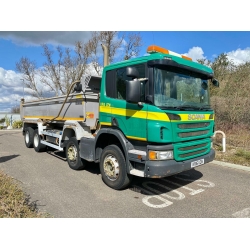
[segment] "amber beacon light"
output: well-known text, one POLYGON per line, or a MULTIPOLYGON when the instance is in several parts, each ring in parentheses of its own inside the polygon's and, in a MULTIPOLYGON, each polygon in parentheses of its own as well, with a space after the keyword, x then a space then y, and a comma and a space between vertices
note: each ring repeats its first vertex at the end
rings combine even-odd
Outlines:
POLYGON ((154 45, 150 45, 147 49, 147 53, 151 54, 154 53, 158 53, 167 54, 175 56, 180 57, 187 60, 192 61, 192 59, 191 58, 184 55, 179 54, 171 51, 167 49, 154 45))

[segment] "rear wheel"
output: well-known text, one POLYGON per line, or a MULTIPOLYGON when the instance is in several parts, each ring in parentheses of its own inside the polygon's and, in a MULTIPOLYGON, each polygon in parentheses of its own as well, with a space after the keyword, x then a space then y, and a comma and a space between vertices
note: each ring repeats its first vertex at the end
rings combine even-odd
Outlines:
POLYGON ((69 139, 67 144, 66 147, 66 156, 68 163, 69 167, 74 170, 81 170, 85 168, 86 162, 84 159, 81 159, 80 154, 78 142, 76 138, 74 137, 73 137, 69 139))
POLYGON ((33 146, 34 130, 33 128, 29 127, 27 128, 25 128, 25 132, 24 137, 25 144, 27 148, 32 148, 33 146))
POLYGON ((41 137, 38 132, 38 130, 37 128, 34 132, 33 146, 36 152, 42 152, 46 151, 46 148, 47 146, 41 143, 41 137))
POLYGON ((106 184, 110 187, 117 190, 126 188, 130 183, 132 179, 132 176, 127 174, 126 167, 126 162, 123 154, 120 148, 116 145, 110 145, 108 146, 103 149, 100 160, 100 171, 102 175, 102 178, 105 184, 106 184))

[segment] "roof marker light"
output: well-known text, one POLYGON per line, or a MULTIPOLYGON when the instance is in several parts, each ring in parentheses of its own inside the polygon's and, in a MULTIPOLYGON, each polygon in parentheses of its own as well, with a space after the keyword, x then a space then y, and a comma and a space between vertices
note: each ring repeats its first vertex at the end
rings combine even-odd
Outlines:
POLYGON ((180 57, 187 60, 192 61, 192 59, 184 55, 179 54, 171 51, 167 49, 154 45, 150 45, 147 49, 147 53, 151 54, 152 53, 160 53, 167 54, 175 56, 180 57))

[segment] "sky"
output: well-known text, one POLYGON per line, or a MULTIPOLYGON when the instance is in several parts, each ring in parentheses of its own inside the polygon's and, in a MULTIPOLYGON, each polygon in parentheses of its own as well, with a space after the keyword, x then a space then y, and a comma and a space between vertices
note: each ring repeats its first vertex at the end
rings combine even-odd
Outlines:
MULTIPOLYGON (((19 104, 20 99, 24 96, 26 100, 31 98, 23 84, 22 75, 16 71, 16 63, 23 57, 27 57, 36 63, 38 67, 42 67, 44 60, 40 44, 45 43, 55 46, 59 45, 73 48, 75 41, 87 41, 90 37, 90 31, 103 30, 132 31, 141 33, 143 44, 141 48, 140 56, 145 55, 148 46, 154 44, 178 53, 190 56, 195 61, 199 59, 207 59, 213 61, 220 53, 225 53, 237 64, 250 60, 250 33, 248 25, 247 11, 242 0, 238 0, 236 5, 228 2, 227 6, 221 5, 216 0, 210 0, 205 9, 201 6, 201 2, 196 0, 168 2, 166 7, 166 1, 156 0, 150 5, 144 4, 143 6, 131 0, 127 0, 121 12, 107 10, 107 15, 103 16, 103 9, 109 5, 110 1, 96 1, 94 12, 90 10, 93 5, 81 8, 76 0, 72 0, 70 5, 62 5, 58 12, 58 6, 50 1, 46 0, 36 9, 31 0, 15 1, 15 8, 11 16, 15 22, 7 22, 10 18, 8 12, 2 11, 0 18, 0 112, 9 112, 11 108, 19 104), (50 9, 46 6, 50 2, 50 9), (26 9, 22 6, 31 6, 26 9)), ((11 8, 14 3, 10 1, 2 10, 11 8)))
MULTIPOLYGON (((10 112, 11 108, 18 105, 21 98, 24 96, 26 100, 32 98, 28 93, 28 89, 23 84, 22 75, 16 71, 16 63, 23 57, 27 57, 36 63, 38 67, 42 67, 44 60, 42 52, 41 44, 46 43, 55 46, 59 45, 73 48, 75 41, 87 41, 90 37, 90 31, 66 31, 0 31, 0 112, 10 112)), ((243 63, 250 60, 250 31, 139 31, 142 38, 143 44, 140 52, 140 56, 145 55, 148 45, 155 44, 178 53, 187 55, 195 61, 198 59, 206 59, 213 61, 216 57, 222 53, 226 53, 229 59, 233 60, 236 64, 243 63)))
MULTIPOLYGON (((194 59, 205 58, 211 60, 221 53, 226 53, 238 63, 243 62, 250 59, 249 51, 250 45, 249 9, 247 1, 189 0, 168 1, 164 0, 144 1, 126 0, 126 2, 109 0, 82 1, 72 0, 67 2, 46 0, 41 1, 27 0, 1 1, 0 28, 0 112, 8 111, 17 104, 23 95, 23 89, 22 76, 15 71, 15 63, 23 56, 29 57, 42 66, 41 48, 39 46, 43 42, 71 46, 75 40, 84 40, 88 38, 89 31, 109 30, 126 31, 141 31, 144 44, 141 50, 141 55, 145 54, 148 45, 155 44, 176 52, 189 55, 194 59), (30 31, 52 31, 49 33, 34 33, 30 31), (60 35, 54 31, 64 31, 60 35), (15 33, 21 30, 25 33, 15 33)), ((102 231, 112 231, 112 242, 120 245, 121 233, 126 234, 125 229, 130 228, 132 223, 140 223, 141 227, 158 229, 150 231, 151 239, 161 239, 157 241, 141 241, 133 242, 133 245, 146 249, 150 249, 164 246, 162 239, 167 237, 172 240, 167 242, 168 246, 176 247, 177 241, 179 249, 186 247, 192 234, 195 244, 190 244, 190 249, 200 249, 200 247, 207 249, 217 248, 228 249, 244 248, 248 243, 246 224, 247 220, 212 219, 189 219, 171 220, 162 218, 147 220, 147 218, 136 221, 115 219, 111 224, 106 220, 74 220, 61 218, 60 220, 48 220, 30 221, 4 220, 1 228, 2 244, 8 246, 10 242, 18 248, 25 237, 29 234, 29 243, 26 247, 39 243, 48 244, 66 249, 82 246, 82 237, 75 237, 75 231, 77 230, 88 238, 87 244, 99 243, 102 248, 106 236, 102 231), (114 223, 119 223, 124 230, 113 230, 114 223), (65 230, 65 226, 60 226, 68 224, 74 230, 65 230), (182 228, 188 228, 188 233, 182 233, 182 228), (208 237, 215 239, 215 241, 209 241, 208 237), (14 234, 16 241, 12 242, 14 234), (98 241, 95 240, 98 234, 98 241)), ((145 237, 145 230, 136 230, 136 238, 145 237)), ((29 98, 29 94, 25 93, 25 99, 29 98)))

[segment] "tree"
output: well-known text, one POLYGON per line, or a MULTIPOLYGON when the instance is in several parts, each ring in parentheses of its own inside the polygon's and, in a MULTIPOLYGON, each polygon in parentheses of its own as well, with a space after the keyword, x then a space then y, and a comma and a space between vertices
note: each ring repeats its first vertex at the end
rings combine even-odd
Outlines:
POLYGON ((205 65, 211 67, 211 61, 204 58, 202 59, 197 59, 197 62, 203 65, 205 65))
POLYGON ((122 57, 123 59, 127 59, 138 56, 142 45, 142 39, 139 33, 129 33, 113 31, 97 31, 92 33, 91 38, 86 42, 76 41, 74 49, 66 48, 59 46, 55 49, 52 49, 48 44, 42 44, 43 54, 45 61, 42 68, 37 68, 35 62, 26 57, 22 57, 16 64, 16 68, 18 72, 22 73, 25 86, 31 90, 31 95, 38 98, 44 98, 47 94, 45 90, 45 86, 53 95, 57 96, 61 94, 66 94, 72 82, 81 79, 84 74, 89 74, 91 66, 96 75, 101 75, 103 66, 103 54, 101 50, 101 44, 105 44, 109 50, 109 61, 114 62, 122 57), (54 58, 57 58, 56 62, 54 58))
POLYGON ((36 72, 36 66, 35 62, 26 57, 22 57, 19 62, 16 63, 16 68, 18 72, 22 73, 24 82, 27 88, 31 89, 32 91, 31 95, 35 97, 40 98, 43 96, 43 92, 42 89, 39 89, 37 82, 35 78, 36 72))
POLYGON ((217 57, 215 59, 211 64, 211 66, 214 71, 215 78, 217 78, 221 80, 221 81, 227 78, 228 75, 234 71, 235 67, 235 65, 232 60, 229 60, 227 55, 224 52, 217 57))
POLYGON ((211 61, 211 66, 214 71, 215 78, 219 80, 220 84, 220 88, 211 88, 211 102, 216 114, 216 123, 218 127, 222 130, 226 130, 235 126, 248 126, 249 128, 250 122, 249 112, 250 106, 250 101, 248 97, 250 90, 250 62, 240 63, 242 64, 235 64, 231 59, 230 61, 228 57, 225 53, 221 53, 212 63, 211 61))
POLYGON ((124 60, 128 60, 129 59, 138 56, 140 51, 140 47, 142 46, 142 40, 140 35, 132 33, 131 33, 129 34, 128 35, 128 40, 125 46, 125 51, 124 60))
POLYGON ((26 57, 22 57, 19 62, 16 63, 16 67, 17 71, 23 74, 24 83, 26 87, 32 90, 31 95, 40 99, 41 98, 45 97, 44 86, 49 87, 50 91, 54 92, 57 97, 60 94, 66 94, 69 87, 71 83, 81 78, 85 70, 87 63, 89 55, 88 49, 86 45, 81 45, 81 42, 76 42, 75 48, 73 53, 69 48, 63 49, 60 45, 56 49, 58 61, 54 62, 53 57, 54 51, 46 44, 42 44, 43 51, 44 51, 42 55, 46 58, 42 68, 37 68, 35 63, 26 57))
POLYGON ((92 32, 92 36, 87 45, 91 52, 90 55, 90 61, 95 70, 98 75, 101 75, 101 71, 103 64, 102 60, 103 56, 98 49, 101 43, 107 45, 109 52, 108 58, 110 63, 115 62, 121 60, 127 60, 131 58, 139 55, 142 44, 142 38, 139 33, 131 33, 112 31, 102 31, 100 32, 92 32), (117 35, 121 33, 120 37, 117 35))
POLYGON ((11 108, 11 113, 18 114, 20 113, 20 107, 19 106, 15 106, 11 108))

